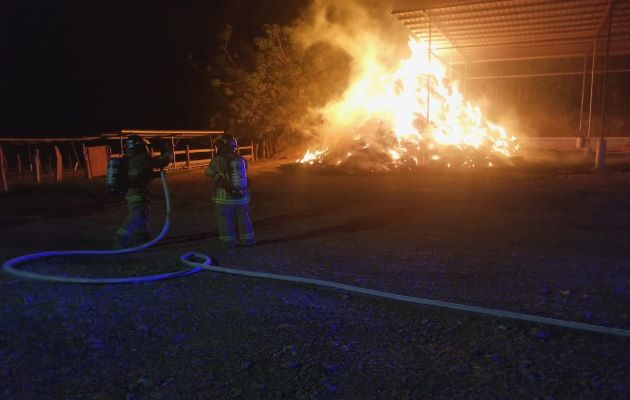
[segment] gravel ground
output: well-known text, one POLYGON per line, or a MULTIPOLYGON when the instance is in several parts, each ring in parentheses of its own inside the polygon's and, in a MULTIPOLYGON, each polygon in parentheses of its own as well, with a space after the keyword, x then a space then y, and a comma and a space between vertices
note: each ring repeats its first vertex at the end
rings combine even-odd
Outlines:
MULTIPOLYGON (((184 278, 147 284, 90 286, 53 284, 18 279, 0 273, 0 399, 279 399, 630 399, 630 344, 629 339, 372 298, 329 289, 203 272, 184 278)), ((582 165, 550 163, 498 169, 455 171, 434 169, 394 174, 343 174, 298 168, 281 161, 252 162, 253 200, 251 211, 259 245, 219 255, 208 183, 200 170, 168 176, 173 198, 173 225, 166 239, 147 251, 126 256, 58 258, 34 262, 24 268, 42 272, 87 276, 135 276, 183 269, 176 259, 190 249, 217 256, 222 266, 316 278, 396 293, 630 329, 630 279, 628 233, 630 176, 620 164, 607 173, 593 173, 582 165)), ((125 213, 125 205, 103 195, 103 181, 96 179, 34 188, 24 185, 0 197, 0 249, 4 259, 40 250, 106 248, 125 213)), ((164 211, 158 182, 154 183, 154 231, 158 231, 164 211)))

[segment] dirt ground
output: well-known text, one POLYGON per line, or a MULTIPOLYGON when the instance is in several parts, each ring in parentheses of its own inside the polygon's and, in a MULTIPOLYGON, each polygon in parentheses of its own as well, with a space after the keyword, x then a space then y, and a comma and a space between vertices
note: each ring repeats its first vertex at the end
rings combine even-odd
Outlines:
MULTIPOLYGON (((54 284, 23 280, 0 273, 0 399, 433 399, 630 399, 630 340, 624 338, 390 301, 321 288, 202 272, 188 277, 146 284, 93 286, 54 284)), ((604 173, 591 172, 589 164, 568 160, 482 170, 425 170, 387 174, 349 173, 295 167, 286 160, 252 162, 253 199, 251 210, 259 245, 219 256, 219 265, 329 280, 384 291, 614 327, 630 329, 630 206, 630 174, 626 164, 617 163, 604 173)), ((70 181, 61 185, 23 186, 0 196, 0 252, 3 260, 34 251, 65 249, 97 249, 110 247, 113 233, 126 214, 125 205, 104 194, 103 179, 70 181)), ((68 275, 93 276, 135 276, 183 269, 177 257, 190 249, 217 256, 216 227, 209 201, 210 187, 201 170, 168 175, 173 199, 173 224, 165 240, 147 251, 126 256, 57 258, 30 263, 25 269, 68 275)), ((153 230, 158 233, 165 211, 158 181, 151 187, 154 194, 153 230)))

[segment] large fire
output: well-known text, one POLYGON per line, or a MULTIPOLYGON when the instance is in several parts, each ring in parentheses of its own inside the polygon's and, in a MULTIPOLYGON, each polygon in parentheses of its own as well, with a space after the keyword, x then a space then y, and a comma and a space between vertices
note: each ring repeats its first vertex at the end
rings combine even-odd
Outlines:
POLYGON ((311 164, 320 163, 336 165, 351 163, 361 167, 369 164, 372 171, 375 164, 386 170, 402 166, 416 166, 439 162, 447 166, 492 166, 497 160, 513 156, 518 149, 515 137, 508 134, 503 128, 484 119, 479 108, 466 101, 459 89, 458 82, 450 79, 446 66, 430 53, 426 43, 412 39, 408 42, 411 56, 402 61, 394 72, 389 71, 379 62, 376 54, 365 53, 358 62, 360 73, 340 100, 329 104, 322 110, 325 120, 352 135, 342 135, 318 150, 310 150, 297 162, 311 164))

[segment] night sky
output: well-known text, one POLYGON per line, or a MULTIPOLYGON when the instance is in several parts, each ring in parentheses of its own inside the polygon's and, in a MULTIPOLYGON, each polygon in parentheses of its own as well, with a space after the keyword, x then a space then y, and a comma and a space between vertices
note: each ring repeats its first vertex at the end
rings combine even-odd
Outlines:
POLYGON ((246 41, 259 34, 264 23, 287 23, 299 14, 308 0, 241 0, 221 1, 212 0, 152 1, 27 1, 5 0, 0 7, 1 84, 2 106, 0 136, 49 135, 84 135, 125 128, 170 129, 206 129, 211 112, 208 108, 208 75, 190 68, 189 55, 199 60, 209 60, 215 50, 219 31, 227 24, 234 24, 235 40, 246 41))

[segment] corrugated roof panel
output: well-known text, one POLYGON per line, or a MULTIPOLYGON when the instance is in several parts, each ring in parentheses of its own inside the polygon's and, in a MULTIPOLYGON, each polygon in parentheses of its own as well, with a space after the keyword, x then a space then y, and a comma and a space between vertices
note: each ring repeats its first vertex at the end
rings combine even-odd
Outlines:
MULTIPOLYGON (((544 57, 555 54, 560 57, 566 54, 584 53, 590 49, 597 38, 601 41, 607 32, 606 26, 608 11, 611 7, 611 0, 471 0, 449 1, 425 0, 399 0, 400 6, 393 13, 418 37, 428 41, 431 25, 432 48, 438 53, 455 51, 469 59, 494 59, 500 54, 510 57, 544 57)), ((610 45, 612 51, 626 51, 630 46, 630 1, 618 0, 613 5, 610 45)))

